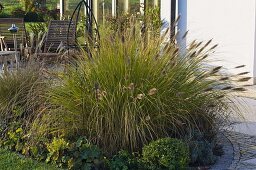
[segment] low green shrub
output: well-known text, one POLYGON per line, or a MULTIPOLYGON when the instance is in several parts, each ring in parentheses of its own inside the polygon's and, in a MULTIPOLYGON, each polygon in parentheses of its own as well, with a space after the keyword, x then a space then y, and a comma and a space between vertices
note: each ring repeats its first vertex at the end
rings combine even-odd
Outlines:
POLYGON ((172 138, 163 138, 152 142, 146 146, 143 147, 142 154, 142 159, 143 161, 146 165, 147 169, 157 170, 158 169, 184 169, 188 167, 189 159, 189 149, 187 145, 183 142, 180 140, 172 138))
POLYGON ((52 165, 48 165, 48 164, 36 161, 30 158, 27 158, 25 157, 5 149, 0 148, 0 164, 1 170, 61 170, 57 168, 56 168, 52 165))
POLYGON ((59 138, 61 139, 54 138, 51 143, 47 144, 47 146, 46 146, 49 153, 48 153, 46 161, 47 163, 51 162, 59 166, 60 167, 63 165, 61 164, 67 163, 65 155, 67 155, 68 147, 69 147, 69 143, 64 140, 65 139, 59 138))
POLYGON ((108 162, 108 165, 109 169, 114 170, 133 170, 144 169, 144 165, 141 160, 140 162, 140 157, 138 155, 132 154, 131 154, 127 151, 121 150, 123 151, 119 151, 117 155, 114 155, 112 159, 108 162))

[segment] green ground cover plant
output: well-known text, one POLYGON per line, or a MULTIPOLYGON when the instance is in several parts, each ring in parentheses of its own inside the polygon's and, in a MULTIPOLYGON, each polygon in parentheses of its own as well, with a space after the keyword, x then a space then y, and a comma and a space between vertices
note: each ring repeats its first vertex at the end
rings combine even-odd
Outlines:
POLYGON ((9 150, 0 149, 0 166, 2 170, 26 170, 30 169, 37 170, 57 170, 59 169, 51 165, 47 165, 46 163, 41 163, 34 160, 30 158, 25 158, 24 156, 8 151, 9 150))

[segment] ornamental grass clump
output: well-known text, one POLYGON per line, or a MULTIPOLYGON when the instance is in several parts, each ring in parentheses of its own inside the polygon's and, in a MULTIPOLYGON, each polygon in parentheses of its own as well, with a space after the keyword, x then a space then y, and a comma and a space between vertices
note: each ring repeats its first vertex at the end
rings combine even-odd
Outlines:
POLYGON ((8 128, 9 130, 11 125, 18 124, 19 127, 26 128, 30 127, 30 123, 34 120, 38 113, 37 112, 44 102, 44 100, 42 97, 48 86, 42 75, 39 67, 35 65, 28 65, 28 68, 22 68, 17 70, 9 71, 5 71, 1 73, 0 78, 0 122, 1 130, 3 130, 3 135, 8 128))
POLYGON ((113 33, 107 34, 100 40, 101 48, 95 51, 92 50, 92 58, 84 54, 84 58, 80 60, 74 65, 66 66, 67 70, 64 74, 59 74, 55 84, 47 95, 47 99, 49 103, 48 107, 42 112, 42 116, 34 123, 34 129, 38 135, 48 134, 70 138, 75 138, 78 136, 86 136, 89 141, 99 146, 107 154, 111 155, 116 153, 121 150, 140 151, 144 145, 153 140, 168 137, 181 137, 185 134, 189 134, 192 130, 197 129, 200 131, 210 133, 220 126, 218 120, 225 123, 230 112, 225 112, 228 107, 227 101, 229 100, 227 94, 233 87, 223 90, 222 88, 227 87, 228 80, 219 80, 223 77, 219 74, 221 67, 212 68, 205 64, 208 55, 213 51, 216 46, 211 46, 210 42, 205 44, 193 42, 185 55, 180 55, 179 49, 173 43, 163 43, 161 38, 156 38, 145 43, 144 39, 135 33, 133 29, 118 35, 113 33))

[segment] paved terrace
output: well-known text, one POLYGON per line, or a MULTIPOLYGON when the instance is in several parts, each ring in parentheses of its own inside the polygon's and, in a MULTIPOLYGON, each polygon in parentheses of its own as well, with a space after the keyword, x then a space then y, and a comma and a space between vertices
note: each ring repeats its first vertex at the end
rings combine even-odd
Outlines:
POLYGON ((240 118, 234 117, 234 124, 223 133, 224 135, 220 136, 220 142, 224 144, 225 155, 219 159, 216 165, 211 168, 217 170, 227 169, 250 170, 256 170, 256 86, 252 86, 254 87, 249 88, 247 92, 236 98, 240 111, 243 113, 244 118, 240 118))

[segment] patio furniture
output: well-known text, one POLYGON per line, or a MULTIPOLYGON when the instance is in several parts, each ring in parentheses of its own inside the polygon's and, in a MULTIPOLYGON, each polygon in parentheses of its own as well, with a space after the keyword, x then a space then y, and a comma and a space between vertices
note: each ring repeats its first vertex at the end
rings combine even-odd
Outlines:
POLYGON ((7 66, 9 61, 12 68, 14 66, 14 62, 16 62, 16 68, 20 67, 19 66, 19 59, 20 53, 15 51, 0 51, 0 63, 5 65, 6 66, 7 66))
POLYGON ((23 18, 0 18, 0 36, 4 36, 4 39, 8 50, 14 50, 14 45, 13 34, 8 31, 8 30, 12 24, 15 24, 18 28, 19 26, 19 30, 16 35, 17 39, 18 50, 20 51, 21 49, 21 47, 25 47, 26 45, 27 39, 26 35, 26 31, 25 27, 24 20, 23 18))
POLYGON ((44 44, 45 44, 42 52, 36 52, 37 58, 45 60, 46 59, 57 59, 60 55, 61 57, 61 52, 69 47, 75 46, 76 42, 76 23, 72 22, 71 21, 69 37, 68 36, 68 32, 70 21, 66 20, 51 20, 49 24, 47 33, 44 44))
POLYGON ((12 63, 16 62, 16 68, 20 67, 19 66, 19 64, 20 52, 16 51, 7 51, 7 46, 5 41, 5 37, 4 36, 0 36, 0 63, 5 65, 6 66, 8 65, 8 61, 11 65, 12 68, 14 64, 12 63))
POLYGON ((7 51, 7 44, 6 44, 4 39, 5 37, 4 36, 0 36, 0 51, 7 51))

